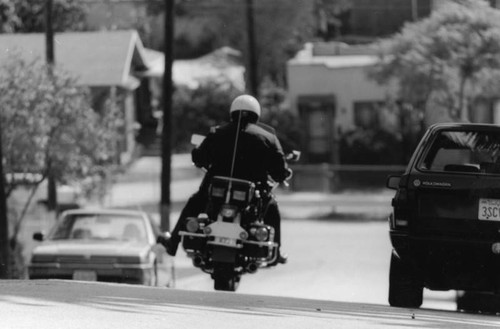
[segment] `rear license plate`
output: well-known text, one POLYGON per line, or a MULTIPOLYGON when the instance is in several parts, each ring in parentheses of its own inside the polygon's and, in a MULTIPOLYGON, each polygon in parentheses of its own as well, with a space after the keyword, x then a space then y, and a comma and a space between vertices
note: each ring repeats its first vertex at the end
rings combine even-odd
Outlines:
POLYGON ((237 244, 237 240, 232 238, 221 237, 217 237, 215 240, 216 243, 231 246, 235 246, 237 244))
POLYGON ((481 220, 483 220, 500 221, 500 199, 487 199, 481 198, 479 201, 478 218, 481 220))
POLYGON ((97 281, 97 275, 95 271, 90 271, 78 270, 73 273, 73 280, 84 281, 97 281))

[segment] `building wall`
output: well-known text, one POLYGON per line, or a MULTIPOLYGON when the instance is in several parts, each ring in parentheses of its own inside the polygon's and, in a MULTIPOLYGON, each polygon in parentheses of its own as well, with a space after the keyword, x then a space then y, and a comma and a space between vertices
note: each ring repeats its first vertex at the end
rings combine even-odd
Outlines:
POLYGON ((366 76, 366 67, 351 67, 331 69, 324 65, 312 64, 310 65, 288 65, 288 72, 289 94, 292 110, 298 111, 297 102, 300 96, 315 95, 332 95, 336 98, 335 111, 334 128, 338 131, 342 132, 354 128, 354 102, 365 101, 384 101, 391 92, 390 88, 377 85, 375 82, 369 80, 366 76))

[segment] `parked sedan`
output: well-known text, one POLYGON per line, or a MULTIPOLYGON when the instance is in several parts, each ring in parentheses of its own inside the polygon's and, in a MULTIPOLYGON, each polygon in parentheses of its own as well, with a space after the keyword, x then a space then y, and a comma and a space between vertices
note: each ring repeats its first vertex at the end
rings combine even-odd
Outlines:
POLYGON ((33 239, 43 242, 33 249, 28 269, 29 279, 65 279, 114 282, 121 283, 168 286, 171 282, 170 259, 161 245, 157 244, 156 240, 160 232, 158 227, 147 213, 139 211, 121 210, 71 210, 63 213, 46 237, 41 233, 35 233, 33 239))

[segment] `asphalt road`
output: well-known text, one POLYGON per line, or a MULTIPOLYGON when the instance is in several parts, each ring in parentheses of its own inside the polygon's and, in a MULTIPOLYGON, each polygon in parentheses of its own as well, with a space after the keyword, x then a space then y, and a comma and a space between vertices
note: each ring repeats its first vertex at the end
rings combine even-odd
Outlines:
MULTIPOLYGON (((294 193, 293 195, 280 195, 279 200, 286 217, 283 221, 283 242, 290 259, 288 264, 243 277, 237 293, 214 292, 211 279, 192 266, 181 250, 175 260, 176 288, 153 288, 111 284, 55 281, 0 281, 0 329, 23 328, 193 328, 381 328, 393 327, 452 328, 500 327, 500 317, 455 312, 454 293, 437 293, 425 291, 423 308, 419 310, 391 308, 387 305, 387 292, 390 246, 385 215, 389 203, 387 194, 358 194, 327 195, 294 193), (330 215, 315 219, 310 217, 316 213, 330 215), (369 215, 359 217, 360 208, 369 215), (330 216, 331 211, 344 214, 330 216)), ((127 206, 156 209, 159 195, 157 175, 157 161, 149 161, 149 165, 120 182, 110 195, 109 206, 127 206)), ((199 183, 195 179, 174 181, 175 201, 180 205, 199 183)), ((25 235, 29 237, 33 228, 27 224, 25 235)), ((33 226, 44 226, 44 221, 37 221, 33 226)))
POLYGON ((493 316, 479 315, 445 311, 403 309, 371 304, 341 302, 220 292, 207 292, 162 288, 155 288, 117 284, 75 282, 77 281, 0 281, 0 329, 40 329, 147 328, 194 328, 198 329, 255 328, 291 329, 296 328, 405 328, 413 327, 422 328, 500 328, 500 318, 493 316))
MULTIPOLYGON (((305 220, 291 219, 283 220, 283 234, 284 250, 289 254, 289 263, 269 269, 261 269, 257 273, 244 275, 238 288, 238 293, 317 299, 348 302, 388 305, 388 282, 391 247, 388 235, 388 226, 387 221, 349 218, 345 220, 319 219, 309 219, 305 220)), ((200 291, 213 291, 213 282, 208 275, 193 267, 183 250, 179 249, 177 256, 174 260, 176 273, 176 288, 200 291)), ((424 290, 424 308, 443 310, 456 310, 455 292, 437 292, 424 290)))

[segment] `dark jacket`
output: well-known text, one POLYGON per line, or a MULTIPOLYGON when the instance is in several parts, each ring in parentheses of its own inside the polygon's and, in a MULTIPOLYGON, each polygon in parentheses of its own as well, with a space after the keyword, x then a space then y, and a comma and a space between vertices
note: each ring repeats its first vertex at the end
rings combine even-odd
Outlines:
POLYGON ((281 145, 272 128, 268 126, 263 127, 258 124, 249 123, 242 129, 239 135, 234 165, 232 169, 233 153, 235 149, 236 131, 236 123, 230 123, 217 128, 207 136, 200 146, 192 151, 192 159, 196 166, 206 168, 211 176, 230 176, 233 169, 232 177, 236 178, 265 183, 269 174, 276 182, 282 182, 287 178, 288 174, 287 166, 281 145))

